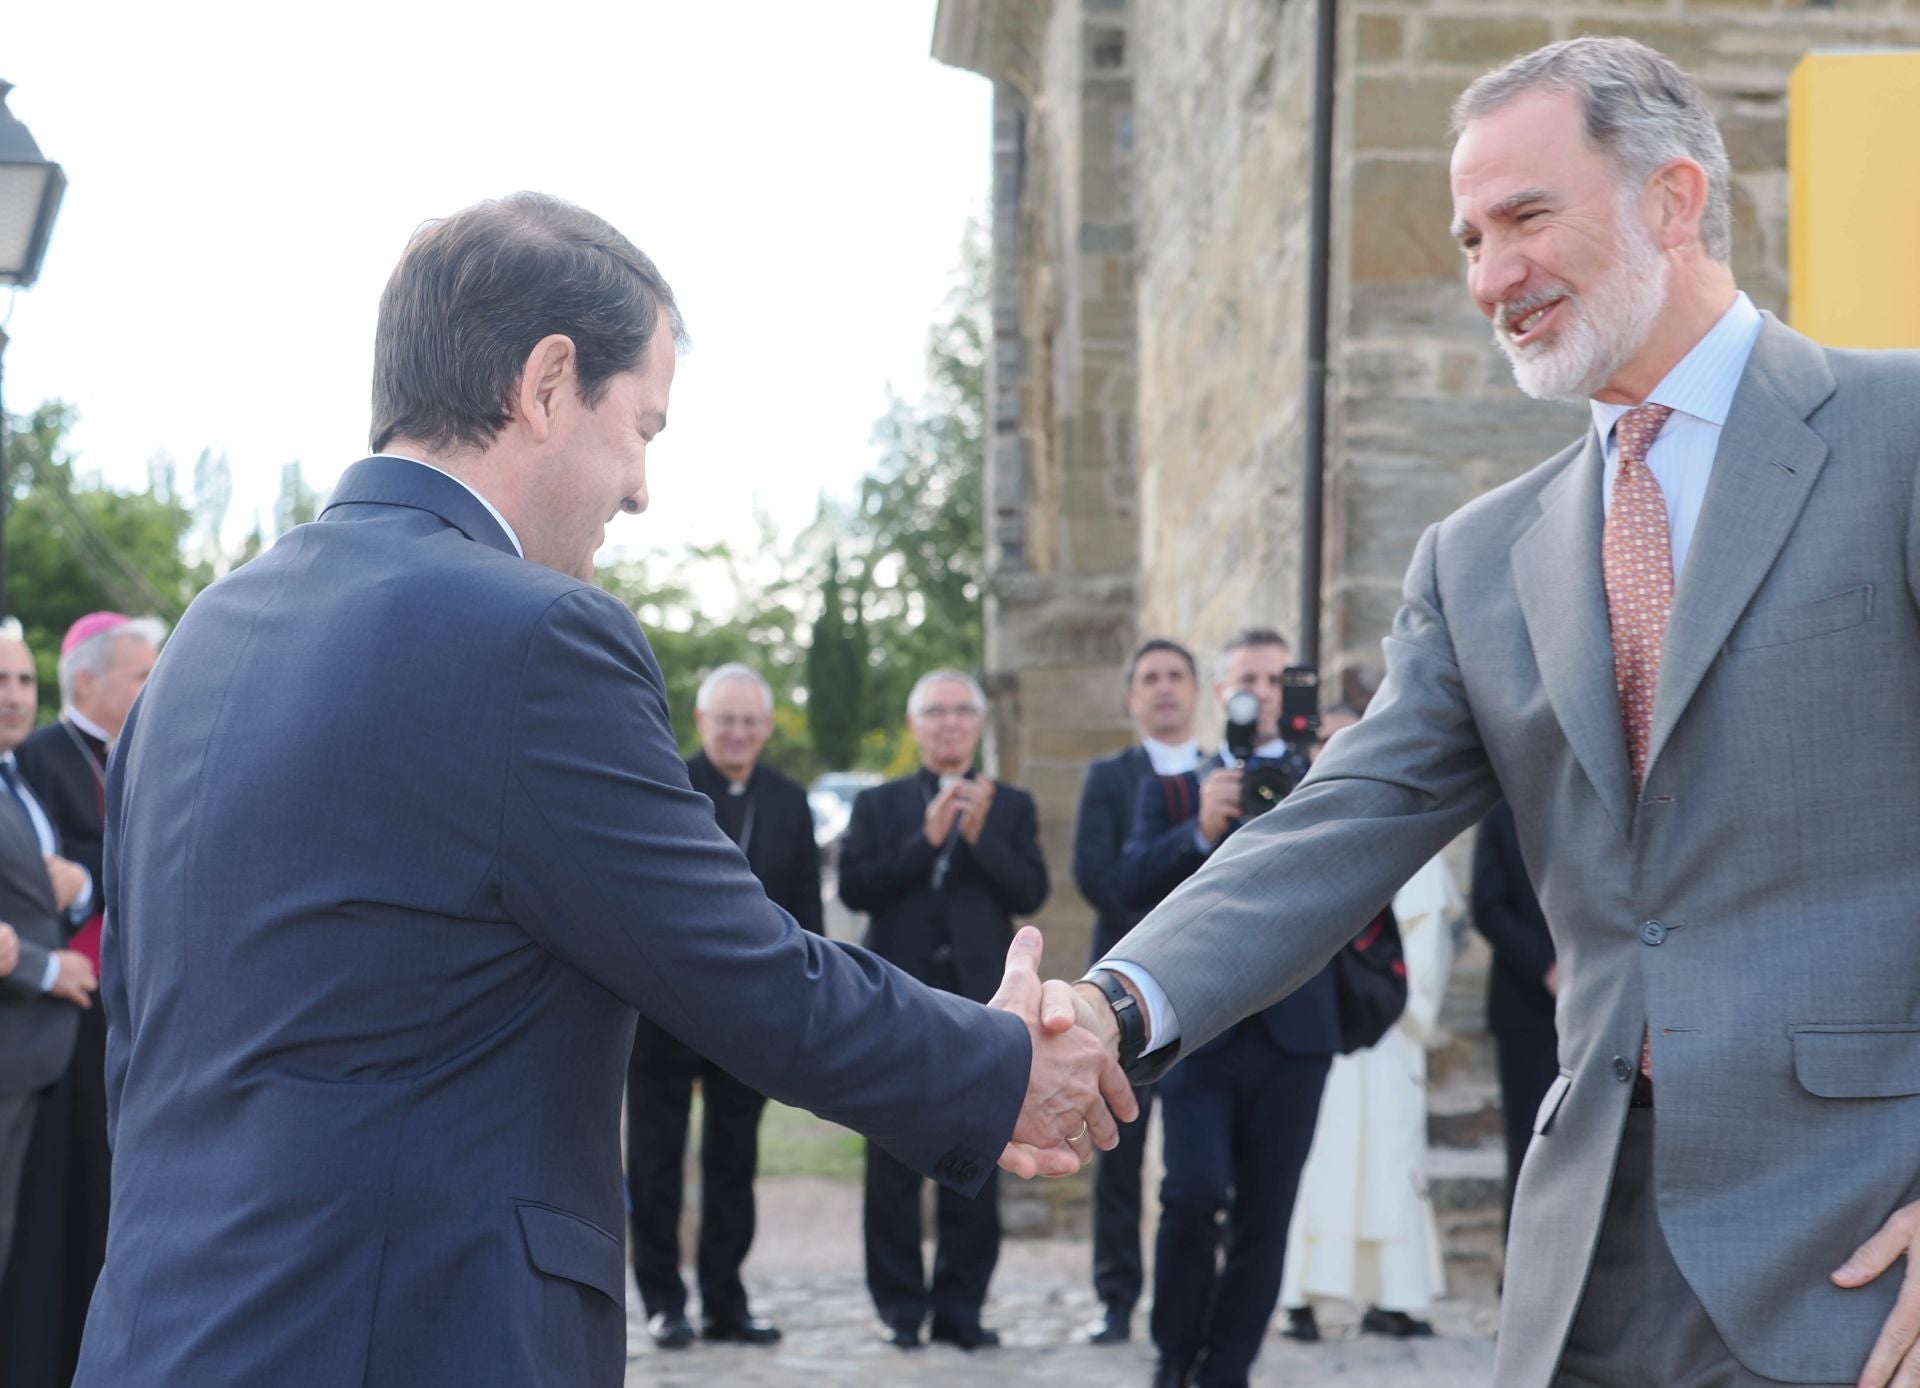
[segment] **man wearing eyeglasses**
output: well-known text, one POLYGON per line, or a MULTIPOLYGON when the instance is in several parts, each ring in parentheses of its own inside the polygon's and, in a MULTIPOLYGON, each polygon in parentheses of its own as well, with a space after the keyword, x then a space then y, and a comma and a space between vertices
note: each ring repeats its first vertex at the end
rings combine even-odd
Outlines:
MULTIPOLYGON (((975 773, 974 764, 987 708, 984 692, 971 676, 950 669, 923 674, 909 696, 907 722, 923 763, 916 773, 860 793, 841 851, 840 896, 850 909, 871 913, 865 944, 875 953, 935 988, 983 1001, 993 994, 1017 917, 1036 913, 1048 895, 1048 875, 1038 841, 1035 803, 1026 792, 975 773)), ((905 1350, 919 1346, 921 1326, 931 1312, 930 1338, 969 1350, 998 1344, 997 1334, 981 1325, 981 1309, 998 1253, 1000 1233, 994 1180, 970 1200, 942 1188, 938 1197, 938 1241, 930 1286, 921 1262, 920 1175, 870 1143, 865 1179, 865 1245, 868 1282, 887 1342, 905 1350)))
MULTIPOLYGON (((758 1127, 766 1098, 644 1017, 639 1020, 628 1075, 628 1169, 634 1266, 652 1340, 663 1349, 683 1349, 695 1339, 680 1269, 679 1225, 692 1089, 697 1079, 702 1093, 701 1206, 696 1262, 704 1339, 766 1345, 781 1339, 777 1326, 752 1316, 739 1272, 754 1236, 758 1127)), ((720 829, 738 846, 771 900, 815 935, 824 932, 819 863, 805 791, 799 784, 758 762, 773 730, 774 694, 764 678, 745 664, 729 663, 712 670, 697 690, 695 718, 703 749, 686 762, 690 783, 713 802, 720 829)))

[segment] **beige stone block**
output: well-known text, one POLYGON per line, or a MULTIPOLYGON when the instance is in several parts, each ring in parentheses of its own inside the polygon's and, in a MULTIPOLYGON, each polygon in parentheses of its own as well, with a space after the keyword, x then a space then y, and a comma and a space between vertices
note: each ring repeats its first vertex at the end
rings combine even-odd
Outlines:
POLYGON ((1353 86, 1353 147, 1360 154, 1371 150, 1406 150, 1445 153, 1449 147, 1447 136, 1449 112, 1463 85, 1455 78, 1411 78, 1395 76, 1360 77, 1353 86))
POLYGON ((1439 160, 1362 158, 1353 165, 1350 261, 1352 279, 1359 284, 1401 284, 1418 281, 1457 280, 1460 259, 1447 232, 1451 208, 1446 166, 1439 160))
POLYGON ((1406 23, 1400 16, 1377 14, 1361 14, 1356 17, 1354 27, 1354 41, 1357 58, 1360 63, 1388 63, 1398 61, 1404 53, 1406 23))
POLYGON ((1416 54, 1425 61, 1480 70, 1491 69, 1548 43, 1554 36, 1550 23, 1544 18, 1515 15, 1475 17, 1434 16, 1424 20, 1416 54))
POLYGON ((1131 739, 1131 731, 1125 728, 1117 730, 1098 727, 1056 726, 1032 729, 1027 739, 1030 756, 1082 767, 1096 758, 1105 756, 1126 746, 1131 739))
POLYGON ((1707 63, 1715 54, 1718 35, 1725 30, 1724 24, 1707 21, 1699 23, 1667 22, 1604 14, 1587 13, 1575 17, 1567 32, 1567 37, 1593 35, 1630 37, 1652 47, 1683 68, 1691 71, 1707 63))
POLYGON ((1786 164, 1787 129, 1784 113, 1761 115, 1729 115, 1720 117, 1718 122, 1732 167, 1738 171, 1782 169, 1786 164))

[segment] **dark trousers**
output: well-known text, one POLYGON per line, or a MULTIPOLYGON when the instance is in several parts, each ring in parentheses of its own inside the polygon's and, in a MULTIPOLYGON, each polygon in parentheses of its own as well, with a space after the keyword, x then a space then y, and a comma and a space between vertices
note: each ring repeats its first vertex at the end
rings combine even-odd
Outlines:
POLYGON ((1174 1067, 1160 1082, 1165 1163, 1151 1321, 1152 1336, 1162 1358, 1180 1366, 1199 1364, 1195 1384, 1215 1388, 1245 1385, 1278 1301, 1288 1228, 1331 1057, 1296 1057, 1276 1050, 1257 1018, 1240 1023, 1222 1046, 1174 1067))
POLYGON ((24 1093, 0 1093, 0 1274, 7 1268, 13 1237, 18 1195, 26 1155, 33 1129, 39 1094, 35 1091, 24 1093))
POLYGON ((1093 1280, 1097 1296, 1106 1308, 1123 1317, 1130 1315, 1142 1292, 1143 1268, 1140 1229, 1142 1206, 1142 1169, 1155 1089, 1150 1086, 1133 1088, 1141 1115, 1135 1123, 1119 1125, 1119 1146, 1099 1154, 1096 1165, 1092 1214, 1093 1280))
POLYGON ((940 1185, 936 1192, 936 1248, 930 1285, 922 1265, 921 1175, 870 1143, 867 1147, 864 1195, 864 1239, 868 1287, 881 1320, 892 1327, 918 1327, 930 1311, 936 1326, 961 1329, 977 1326, 1001 1242, 995 1171, 977 1196, 971 1199, 940 1185))
POLYGON ((94 1285, 104 1260, 110 1190, 110 1156, 106 1140, 105 1071, 105 1022, 98 1000, 80 1016, 74 1055, 65 1075, 41 1096, 21 1174, 12 1260, 0 1284, 0 1388, 48 1388, 69 1383, 77 1366, 80 1343, 94 1285))
POLYGON ((1497 1060, 1506 1151, 1505 1214, 1503 1229, 1510 1227, 1516 1180, 1532 1136, 1532 1128, 1539 1106, 1558 1074, 1557 1037, 1552 1025, 1543 1028, 1496 1033, 1497 1060))
POLYGON ((684 1315, 688 1292, 680 1274, 679 1226, 692 1088, 697 1078, 702 1090, 701 1205, 695 1264, 703 1317, 709 1320, 745 1320, 750 1310, 739 1272, 755 1233, 754 1179, 757 1167, 758 1126, 766 1099, 725 1072, 664 1035, 646 1037, 636 1047, 628 1078, 628 1174, 636 1281, 648 1315, 684 1315))

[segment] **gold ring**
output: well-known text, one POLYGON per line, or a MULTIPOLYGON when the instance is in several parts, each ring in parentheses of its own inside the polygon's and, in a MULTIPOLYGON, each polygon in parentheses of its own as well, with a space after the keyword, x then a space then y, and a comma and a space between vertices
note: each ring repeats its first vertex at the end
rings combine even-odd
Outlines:
POLYGON ((1087 1136, 1089 1132, 1089 1124, 1083 1122, 1081 1129, 1076 1133, 1070 1136, 1066 1139, 1067 1143, 1071 1144, 1087 1136))

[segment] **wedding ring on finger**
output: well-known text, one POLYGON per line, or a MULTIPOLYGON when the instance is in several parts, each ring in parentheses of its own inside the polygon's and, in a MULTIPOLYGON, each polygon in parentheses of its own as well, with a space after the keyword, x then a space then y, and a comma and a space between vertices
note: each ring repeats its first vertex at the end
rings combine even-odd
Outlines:
POLYGON ((1066 1141, 1070 1146, 1080 1140, 1088 1137, 1089 1133, 1089 1125, 1083 1122, 1082 1126, 1079 1131, 1067 1137, 1066 1141))

